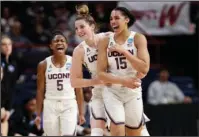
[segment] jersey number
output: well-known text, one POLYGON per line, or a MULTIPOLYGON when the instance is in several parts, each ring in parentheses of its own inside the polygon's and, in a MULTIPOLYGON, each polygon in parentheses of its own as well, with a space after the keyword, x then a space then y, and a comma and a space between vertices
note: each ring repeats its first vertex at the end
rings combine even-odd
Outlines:
POLYGON ((57 80, 57 90, 59 91, 63 90, 63 80, 57 80))
POLYGON ((115 58, 117 67, 117 69, 126 69, 127 67, 127 62, 125 61, 126 59, 126 57, 122 57, 118 58, 115 58))

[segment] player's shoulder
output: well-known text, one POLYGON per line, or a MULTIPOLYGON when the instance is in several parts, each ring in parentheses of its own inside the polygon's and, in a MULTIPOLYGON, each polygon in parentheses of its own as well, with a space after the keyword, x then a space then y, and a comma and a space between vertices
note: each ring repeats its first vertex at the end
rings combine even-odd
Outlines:
POLYGON ((101 35, 101 37, 99 37, 99 42, 98 43, 103 45, 107 45, 109 41, 111 33, 112 34, 114 33, 111 32, 107 32, 99 35, 101 35))
POLYGON ((38 67, 37 65, 38 70, 42 70, 46 69, 47 65, 47 63, 46 59, 43 60, 38 63, 38 67))
POLYGON ((114 34, 113 32, 109 31, 110 32, 106 32, 105 35, 106 36, 108 37, 114 34))
POLYGON ((136 32, 134 36, 134 42, 136 46, 141 45, 145 45, 143 44, 139 44, 144 42, 145 43, 147 43, 147 38, 145 37, 146 36, 140 33, 138 33, 136 32))
POLYGON ((86 42, 81 42, 79 45, 74 48, 73 55, 75 52, 75 54, 79 53, 77 54, 84 54, 84 43, 86 42))
POLYGON ((130 32, 135 33, 135 38, 139 39, 142 38, 140 39, 146 38, 144 34, 137 32, 132 31, 130 32))
POLYGON ((108 31, 110 32, 102 32, 97 34, 100 38, 104 38, 109 37, 114 33, 112 32, 108 31))

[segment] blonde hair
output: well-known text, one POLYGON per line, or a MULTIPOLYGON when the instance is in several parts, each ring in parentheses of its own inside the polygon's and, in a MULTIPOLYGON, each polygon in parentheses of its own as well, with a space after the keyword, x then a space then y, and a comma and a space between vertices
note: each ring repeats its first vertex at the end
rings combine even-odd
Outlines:
POLYGON ((2 35, 1 38, 1 43, 2 45, 2 41, 5 39, 9 39, 11 42, 12 44, 12 39, 7 35, 2 35))
POLYGON ((89 24, 90 25, 94 25, 95 27, 95 31, 96 29, 96 23, 93 17, 90 15, 88 6, 84 4, 80 4, 82 5, 77 5, 76 8, 77 16, 76 21, 79 20, 83 20, 89 24))
POLYGON ((76 6, 76 11, 78 15, 84 16, 88 16, 89 14, 89 9, 87 5, 83 4, 79 5, 76 6))

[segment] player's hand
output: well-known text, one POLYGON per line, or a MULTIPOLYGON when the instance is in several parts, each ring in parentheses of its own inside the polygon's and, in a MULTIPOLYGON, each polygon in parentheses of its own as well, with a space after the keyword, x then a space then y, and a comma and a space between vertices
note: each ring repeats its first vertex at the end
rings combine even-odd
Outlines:
POLYGON ((111 86, 113 84, 111 83, 105 83, 105 86, 111 86))
POLYGON ((39 116, 37 116, 34 121, 37 128, 39 131, 41 128, 41 124, 40 126, 41 121, 41 117, 39 116))
POLYGON ((104 84, 103 81, 102 81, 97 77, 96 77, 92 79, 95 86, 96 85, 100 85, 104 84))
POLYGON ((112 84, 111 83, 107 83, 101 80, 97 77, 93 78, 93 81, 95 81, 95 85, 100 85, 111 86, 112 84))
POLYGON ((140 79, 143 79, 146 75, 142 73, 138 72, 137 73, 136 77, 140 79))
POLYGON ((86 121, 84 115, 79 115, 79 125, 81 125, 85 123, 86 121))
POLYGON ((123 46, 116 44, 115 45, 109 48, 108 49, 109 52, 116 51, 120 53, 122 53, 126 50, 123 48, 123 46))
POLYGON ((137 78, 127 78, 123 79, 122 85, 125 87, 127 87, 133 89, 137 88, 141 86, 141 80, 137 78))

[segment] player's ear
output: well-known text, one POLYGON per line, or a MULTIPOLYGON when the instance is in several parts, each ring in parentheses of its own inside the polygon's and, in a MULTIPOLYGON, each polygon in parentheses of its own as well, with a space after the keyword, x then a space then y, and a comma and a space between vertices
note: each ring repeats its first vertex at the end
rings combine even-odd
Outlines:
POLYGON ((94 32, 95 29, 95 25, 93 24, 92 23, 91 27, 94 32))
POLYGON ((49 46, 52 51, 53 49, 52 48, 52 44, 49 45, 49 46))
POLYGON ((125 21, 127 24, 130 22, 130 19, 127 17, 126 16, 125 21))

